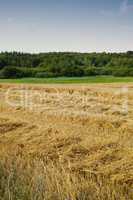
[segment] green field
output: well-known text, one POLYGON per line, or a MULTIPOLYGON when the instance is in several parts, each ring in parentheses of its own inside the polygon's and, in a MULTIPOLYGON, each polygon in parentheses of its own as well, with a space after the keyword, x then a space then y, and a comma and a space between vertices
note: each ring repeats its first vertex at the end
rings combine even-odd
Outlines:
POLYGON ((97 76, 93 77, 74 77, 70 78, 66 77, 52 78, 30 78, 14 79, 0 79, 0 83, 23 83, 40 84, 67 84, 72 83, 70 84, 77 83, 118 83, 133 82, 133 77, 121 77, 105 76, 97 76))

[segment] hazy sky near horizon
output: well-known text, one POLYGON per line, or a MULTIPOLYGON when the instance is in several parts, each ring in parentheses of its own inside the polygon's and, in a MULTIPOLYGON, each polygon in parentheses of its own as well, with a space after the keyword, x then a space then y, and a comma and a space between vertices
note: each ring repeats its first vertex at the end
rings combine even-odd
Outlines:
POLYGON ((0 0, 0 51, 13 51, 36 52, 63 51, 89 52, 98 51, 122 51, 133 50, 133 0, 0 0))

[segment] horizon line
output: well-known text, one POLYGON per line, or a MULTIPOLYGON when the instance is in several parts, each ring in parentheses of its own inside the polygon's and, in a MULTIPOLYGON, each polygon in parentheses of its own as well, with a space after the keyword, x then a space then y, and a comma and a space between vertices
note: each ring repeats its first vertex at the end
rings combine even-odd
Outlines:
POLYGON ((16 53, 31 54, 43 54, 58 53, 77 53, 78 55, 78 53, 82 54, 86 54, 99 53, 107 53, 105 54, 113 53, 111 54, 115 53, 119 54, 120 53, 124 53, 133 52, 133 50, 118 51, 87 51, 89 52, 85 51, 86 52, 80 51, 43 51, 37 52, 25 51, 11 50, 13 51, 7 50, 8 51, 4 50, 6 51, 0 51, 0 55, 2 53, 16 53))

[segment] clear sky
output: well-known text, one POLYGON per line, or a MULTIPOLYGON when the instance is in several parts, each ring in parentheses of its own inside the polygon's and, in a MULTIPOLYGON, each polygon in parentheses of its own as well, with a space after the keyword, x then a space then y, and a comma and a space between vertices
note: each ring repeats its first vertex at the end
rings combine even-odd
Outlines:
POLYGON ((14 51, 34 52, 69 51, 83 52, 104 51, 122 51, 133 50, 133 0, 0 0, 0 51, 14 51))

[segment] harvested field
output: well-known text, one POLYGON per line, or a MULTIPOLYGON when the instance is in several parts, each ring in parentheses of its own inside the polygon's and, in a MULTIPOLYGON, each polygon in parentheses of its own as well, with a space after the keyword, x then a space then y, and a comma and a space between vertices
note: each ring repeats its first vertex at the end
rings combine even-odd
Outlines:
POLYGON ((0 182, 0 199, 23 199, 28 199, 50 200, 55 199, 86 200, 123 199, 128 200, 133 199, 133 84, 119 84, 77 85, 26 85, 22 86, 13 84, 0 84, 0 158, 1 156, 0 167, 1 171, 0 178, 2 178, 0 182), (18 182, 22 188, 17 188, 18 182))

